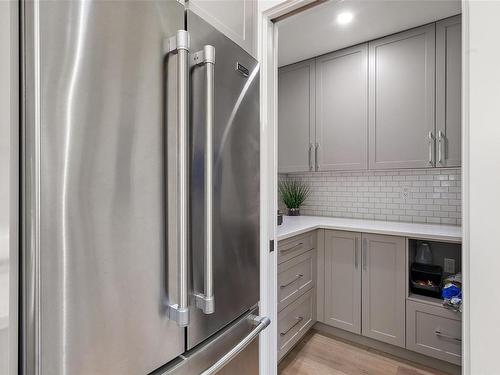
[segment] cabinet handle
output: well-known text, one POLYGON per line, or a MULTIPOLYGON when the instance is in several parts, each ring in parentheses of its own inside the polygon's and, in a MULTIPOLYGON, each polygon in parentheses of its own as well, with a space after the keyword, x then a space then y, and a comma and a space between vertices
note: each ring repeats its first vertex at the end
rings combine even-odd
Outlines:
POLYGON ((296 248, 304 244, 301 242, 300 242, 296 244, 290 248, 282 250, 280 250, 280 254, 284 254, 295 249, 296 248))
POLYGON ((354 252, 355 260, 355 269, 358 269, 358 262, 359 264, 358 257, 358 239, 356 236, 355 241, 355 254, 354 252))
POLYGON ((459 338, 446 334, 442 333, 440 329, 438 327, 435 331, 435 335, 439 337, 443 337, 444 338, 453 340, 458 342, 462 342, 462 340, 463 339, 459 338))
POLYGON ((285 331, 280 333, 280 336, 284 336, 290 331, 304 319, 301 315, 300 317, 296 317, 296 322, 286 330, 285 331))
POLYGON ((315 148, 315 170, 318 171, 319 171, 319 162, 318 158, 319 148, 319 143, 316 143, 315 148))
POLYGON ((438 160, 439 164, 442 164, 443 162, 443 148, 444 134, 441 130, 439 131, 438 132, 438 160))
POLYGON ((303 277, 303 274, 297 274, 296 277, 287 283, 283 285, 280 285, 281 290, 282 289, 290 285, 296 281, 303 277))
POLYGON ((312 155, 313 144, 311 142, 309 145, 308 155, 308 159, 309 169, 311 171, 313 171, 313 170, 312 155))
POLYGON ((366 272, 367 268, 367 258, 368 242, 366 238, 364 239, 363 240, 363 257, 362 261, 363 265, 363 268, 366 272))
POLYGON ((433 150, 434 138, 432 130, 431 132, 430 130, 428 134, 428 138, 429 158, 428 163, 431 165, 433 165, 433 150))

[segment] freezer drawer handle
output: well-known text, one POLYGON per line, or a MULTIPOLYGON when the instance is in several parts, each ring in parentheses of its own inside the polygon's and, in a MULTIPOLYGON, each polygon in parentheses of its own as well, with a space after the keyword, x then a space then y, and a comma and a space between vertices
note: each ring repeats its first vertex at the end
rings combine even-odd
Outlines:
MULTIPOLYGON (((165 40, 163 48, 165 56, 171 54, 177 54, 177 126, 178 130, 177 135, 178 159, 176 159, 177 165, 177 177, 176 185, 172 193, 176 196, 177 207, 168 206, 168 210, 173 210, 172 215, 177 218, 177 229, 175 234, 178 246, 171 252, 178 251, 178 303, 174 305, 168 297, 168 314, 170 319, 176 321, 180 327, 186 327, 189 323, 188 294, 188 162, 189 158, 188 149, 188 120, 189 116, 188 107, 189 54, 190 40, 189 33, 184 30, 178 30, 175 36, 165 40)), ((168 166, 168 152, 165 157, 168 166)))
POLYGON ((300 317, 296 317, 296 322, 286 330, 285 331, 280 333, 280 336, 284 336, 289 332, 296 326, 301 322, 302 322, 304 318, 301 315, 300 317))
POLYGON ((234 347, 209 368, 199 375, 211 375, 216 373, 227 364, 235 357, 253 341, 259 334, 262 331, 270 324, 270 319, 267 317, 262 317, 254 315, 250 315, 248 318, 253 325, 256 327, 244 338, 234 347))
POLYGON ((212 217, 213 211, 213 141, 214 107, 215 97, 214 88, 215 84, 214 80, 215 72, 215 48, 210 45, 205 45, 202 50, 196 52, 193 56, 193 62, 195 66, 206 66, 206 91, 205 98, 206 102, 205 125, 206 140, 205 141, 205 174, 204 178, 205 182, 204 188, 205 202, 205 237, 204 241, 205 245, 204 266, 204 293, 194 293, 196 307, 202 310, 206 314, 211 314, 215 312, 215 307, 213 277, 213 221, 212 217))

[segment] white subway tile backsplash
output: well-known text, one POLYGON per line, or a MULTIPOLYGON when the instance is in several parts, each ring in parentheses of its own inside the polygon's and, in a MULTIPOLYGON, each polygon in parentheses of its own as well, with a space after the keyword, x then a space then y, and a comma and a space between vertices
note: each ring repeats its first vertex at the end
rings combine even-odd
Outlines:
POLYGON ((301 209, 302 215, 310 215, 397 221, 423 223, 461 225, 461 168, 436 168, 431 169, 376 171, 342 172, 317 172, 280 174, 279 179, 296 179, 310 186, 311 194, 301 209), (402 195, 407 195, 406 200, 402 195))

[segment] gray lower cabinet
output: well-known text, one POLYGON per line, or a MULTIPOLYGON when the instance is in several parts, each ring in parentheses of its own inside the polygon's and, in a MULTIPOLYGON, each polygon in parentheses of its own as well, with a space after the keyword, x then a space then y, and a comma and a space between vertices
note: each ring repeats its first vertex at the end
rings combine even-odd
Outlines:
POLYGON ((299 235, 280 241, 278 245, 278 264, 285 262, 292 259, 297 256, 315 248, 316 246, 316 232, 308 232, 303 234, 299 235))
POLYGON ((316 59, 316 130, 317 154, 316 169, 321 171, 338 170, 350 170, 367 169, 368 165, 367 145, 368 133, 368 47, 366 43, 322 56, 316 59))
POLYGON ((309 251, 283 263, 278 266, 278 288, 277 292, 278 300, 278 311, 280 311, 287 305, 294 300, 300 295, 307 290, 313 288, 315 279, 316 259, 316 251, 309 251))
POLYGON ((408 300, 406 304, 406 312, 407 316, 406 329, 406 345, 407 349, 414 351, 459 365, 461 364, 462 341, 461 328, 461 314, 446 309, 438 305, 434 305, 408 300))
POLYGON ((324 289, 324 296, 319 296, 319 304, 323 305, 324 314, 320 317, 323 323, 358 334, 401 347, 405 347, 405 308, 406 290, 405 285, 406 247, 405 238, 401 237, 370 234, 330 230, 325 230, 324 241, 324 284, 317 290, 324 289))
POLYGON ((324 255, 324 280, 325 285, 324 306, 324 315, 323 322, 332 326, 352 332, 357 334, 361 334, 361 256, 360 251, 361 237, 361 233, 330 230, 325 230, 324 255))
POLYGON ((436 164, 439 167, 455 167, 461 165, 461 60, 461 16, 455 16, 436 23, 436 145, 437 149, 436 164))
POLYGON ((362 335, 397 346, 405 347, 405 307, 406 289, 405 285, 406 249, 405 238, 401 237, 370 234, 362 234, 363 247, 362 262, 362 335))
POLYGON ((278 361, 293 347, 314 323, 315 303, 315 290, 313 289, 304 294, 281 311, 278 315, 278 361))
POLYGON ((278 301, 277 305, 278 311, 278 354, 279 360, 293 347, 315 322, 316 312, 316 288, 317 262, 316 249, 317 231, 312 231, 283 240, 278 243, 278 276, 277 291, 278 301))
POLYGON ((278 74, 278 148, 278 169, 280 173, 312 171, 315 162, 313 162, 315 142, 315 60, 313 59, 281 68, 278 74))
POLYGON ((369 42, 369 168, 374 169, 434 167, 435 95, 435 25, 431 24, 369 42))

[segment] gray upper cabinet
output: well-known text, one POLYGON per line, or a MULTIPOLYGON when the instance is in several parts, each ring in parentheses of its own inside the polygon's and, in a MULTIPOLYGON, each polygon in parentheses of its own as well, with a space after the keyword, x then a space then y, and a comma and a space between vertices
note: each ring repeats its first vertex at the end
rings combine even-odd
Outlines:
POLYGON ((405 246, 405 238, 401 237, 370 234, 363 234, 362 279, 362 335, 401 347, 405 347, 405 259, 406 255, 405 246))
POLYGON ((369 149, 370 157, 369 165, 371 169, 410 168, 432 167, 434 163, 435 97, 435 25, 431 24, 386 37, 369 43, 369 149))
POLYGON ((395 34, 370 42, 330 53, 316 58, 284 67, 279 70, 279 169, 280 173, 314 171, 415 168, 456 167, 461 165, 461 16, 456 16, 438 22, 395 34))
POLYGON ((331 170, 352 170, 367 169, 368 165, 367 145, 368 135, 368 44, 363 44, 353 47, 334 52, 316 59, 316 140, 318 148, 316 165, 318 170, 324 171, 331 170))
POLYGON ((257 48, 257 1, 253 0, 234 0, 230 1, 224 0, 186 0, 188 7, 200 16, 255 57, 257 48))
POLYGON ((324 287, 325 294, 324 307, 324 323, 361 335, 361 255, 360 251, 361 241, 361 234, 359 233, 329 230, 325 230, 325 267, 324 276, 325 280, 324 287))
POLYGON ((437 151, 436 160, 436 165, 439 167, 461 166, 461 16, 455 16, 436 23, 436 134, 437 151))
POLYGON ((313 167, 315 128, 315 60, 313 59, 284 67, 279 70, 278 85, 278 156, 278 170, 282 173, 311 171, 313 167))

